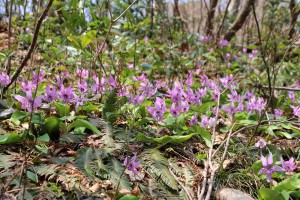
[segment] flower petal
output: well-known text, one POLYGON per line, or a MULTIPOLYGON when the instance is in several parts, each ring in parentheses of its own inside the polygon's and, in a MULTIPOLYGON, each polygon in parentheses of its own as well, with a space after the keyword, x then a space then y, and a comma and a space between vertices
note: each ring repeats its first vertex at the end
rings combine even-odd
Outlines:
POLYGON ((269 171, 265 168, 262 168, 258 173, 259 174, 265 174, 269 171))
POLYGON ((283 168, 279 166, 275 165, 271 168, 275 171, 282 172, 283 172, 287 171, 283 168))
POLYGON ((266 157, 261 154, 261 158, 262 164, 264 167, 268 166, 268 163, 266 157))
POLYGON ((271 152, 270 152, 268 156, 268 160, 267 161, 268 165, 272 165, 273 163, 273 156, 271 152))

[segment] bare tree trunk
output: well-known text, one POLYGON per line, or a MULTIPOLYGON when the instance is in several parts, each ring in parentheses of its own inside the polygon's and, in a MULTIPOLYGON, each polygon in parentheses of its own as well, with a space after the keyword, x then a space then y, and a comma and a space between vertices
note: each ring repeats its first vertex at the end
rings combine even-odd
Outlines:
POLYGON ((150 4, 151 8, 151 24, 150 33, 150 37, 151 39, 154 31, 154 0, 151 0, 150 2, 151 6, 150 4))
POLYGON ((206 30, 206 35, 212 35, 214 24, 214 16, 216 7, 218 3, 218 0, 211 0, 210 5, 210 6, 207 17, 206 30))
POLYGON ((237 16, 239 9, 240 4, 240 0, 234 0, 230 5, 228 9, 229 15, 232 16, 237 16))
POLYGON ((24 5, 24 10, 23 19, 25 22, 26 18, 26 11, 28 3, 28 0, 25 0, 24 5))
MULTIPOLYGON (((12 22, 11 24, 12 18, 12 12, 13 0, 11 0, 10 5, 9 16, 8 31, 8 48, 10 52, 11 49, 11 30, 12 22)), ((8 57, 7 68, 6 66, 7 75, 9 75, 11 70, 11 55, 9 55, 8 57)))
POLYGON ((289 32, 288 35, 289 39, 292 39, 293 35, 295 31, 294 28, 297 21, 298 15, 300 14, 300 10, 296 5, 296 4, 295 0, 290 0, 289 8, 290 8, 291 19, 289 28, 289 32))
POLYGON ((229 0, 226 7, 222 20, 218 30, 217 33, 216 39, 218 40, 220 38, 220 34, 223 28, 226 17, 228 12, 228 8, 231 3, 231 0, 229 0))
POLYGON ((251 10, 252 5, 254 5, 255 1, 256 0, 247 0, 244 5, 242 9, 239 13, 236 19, 232 25, 229 29, 225 34, 224 39, 228 40, 229 41, 234 37, 236 33, 243 25, 246 20, 246 19, 249 14, 251 10))
POLYGON ((9 16, 9 4, 8 0, 6 0, 5 3, 5 15, 8 16, 9 16))

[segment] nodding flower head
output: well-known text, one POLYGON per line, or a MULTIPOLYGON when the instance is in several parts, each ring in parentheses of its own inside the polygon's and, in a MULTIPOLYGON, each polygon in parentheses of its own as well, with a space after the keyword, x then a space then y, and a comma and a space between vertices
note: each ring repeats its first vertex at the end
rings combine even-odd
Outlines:
POLYGON ((67 88, 64 87, 64 85, 62 85, 60 90, 60 94, 59 95, 62 100, 66 103, 72 102, 70 101, 72 100, 74 96, 73 91, 73 87, 71 85, 67 88))
POLYGON ((271 152, 270 152, 267 158, 265 156, 261 155, 261 159, 263 167, 259 172, 259 174, 266 174, 267 182, 270 182, 273 174, 275 171, 282 172, 286 171, 285 170, 285 169, 279 166, 275 165, 273 165, 273 156, 271 152))
POLYGON ((129 160, 129 159, 127 156, 125 159, 123 163, 123 164, 126 168, 128 170, 135 174, 138 174, 138 172, 137 168, 139 168, 141 164, 140 163, 139 161, 136 161, 137 155, 137 153, 134 153, 133 157, 129 160))

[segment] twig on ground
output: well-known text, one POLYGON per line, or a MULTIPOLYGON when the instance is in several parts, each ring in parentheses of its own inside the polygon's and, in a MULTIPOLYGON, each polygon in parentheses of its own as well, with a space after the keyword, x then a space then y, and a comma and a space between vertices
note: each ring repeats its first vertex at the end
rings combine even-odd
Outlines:
POLYGON ((191 195, 186 188, 180 181, 172 171, 170 168, 171 167, 168 168, 170 172, 174 178, 182 188, 185 192, 187 195, 189 200, 193 200, 192 196, 191 195))

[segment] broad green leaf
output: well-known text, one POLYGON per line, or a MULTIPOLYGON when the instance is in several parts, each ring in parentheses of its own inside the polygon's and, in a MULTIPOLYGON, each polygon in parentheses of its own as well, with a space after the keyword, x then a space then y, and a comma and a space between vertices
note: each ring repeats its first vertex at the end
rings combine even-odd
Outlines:
POLYGON ((91 43, 96 36, 97 32, 96 30, 92 30, 86 33, 86 34, 82 36, 81 43, 82 48, 84 49, 87 45, 91 43))
POLYGON ((62 104, 58 102, 54 102, 54 104, 58 113, 60 117, 69 116, 70 114, 70 106, 68 105, 62 104))
POLYGON ((259 200, 286 200, 284 196, 280 193, 274 190, 273 190, 266 188, 261 188, 258 193, 259 193, 259 200))
POLYGON ((59 122, 60 122, 58 118, 54 117, 48 117, 50 118, 46 118, 44 124, 45 132, 49 134, 53 134, 51 133, 55 132, 59 130, 59 122))
POLYGON ((67 38, 72 44, 75 48, 79 50, 80 48, 81 50, 81 46, 80 39, 78 37, 71 35, 70 34, 67 38))
POLYGON ((19 125, 20 125, 21 119, 22 121, 25 117, 29 116, 29 114, 31 113, 27 112, 16 110, 14 114, 12 115, 10 119, 14 124, 19 125))
POLYGON ((273 189, 279 192, 282 192, 283 190, 291 192, 296 190, 299 189, 300 189, 300 173, 297 174, 290 178, 286 179, 279 183, 277 185, 273 187, 273 189))
POLYGON ((17 143, 22 141, 22 139, 18 133, 14 132, 10 133, 7 133, 3 135, 0 135, 0 144, 6 144, 13 143, 17 143))
POLYGON ((36 174, 30 171, 26 171, 28 172, 25 174, 27 174, 27 178, 28 178, 35 182, 36 183, 38 183, 38 178, 36 174))
POLYGON ((294 137, 292 135, 286 132, 282 131, 279 131, 275 132, 276 135, 283 136, 288 139, 292 139, 294 137))
POLYGON ((207 147, 211 147, 212 146, 211 139, 211 135, 208 131, 203 128, 199 128, 200 132, 199 130, 199 133, 201 137, 204 141, 207 147))
POLYGON ((251 120, 242 120, 238 122, 240 123, 247 126, 248 125, 256 125, 257 123, 257 121, 251 120))
POLYGON ((37 140, 38 141, 49 142, 50 140, 50 138, 48 134, 47 133, 43 135, 38 137, 37 140))
POLYGON ((77 119, 77 120, 71 123, 68 127, 68 133, 72 128, 83 127, 84 127, 91 130, 92 131, 96 134, 101 134, 101 132, 97 129, 95 125, 90 122, 86 120, 81 119, 77 119))
POLYGON ((196 112, 200 114, 205 113, 217 103, 215 102, 208 102, 201 105, 201 106, 197 108, 196 112))
POLYGON ((118 200, 139 200, 139 198, 135 196, 127 195, 126 195, 122 197, 118 200))
POLYGON ((190 135, 178 136, 170 136, 166 135, 162 137, 158 138, 155 138, 147 136, 142 133, 139 133, 136 137, 135 139, 138 140, 146 142, 153 142, 161 144, 172 143, 176 144, 185 142, 186 141, 193 137, 195 134, 196 133, 188 134, 190 135))

